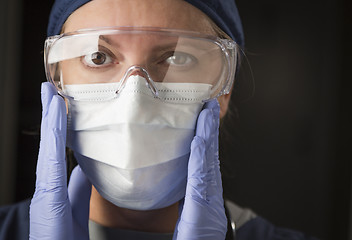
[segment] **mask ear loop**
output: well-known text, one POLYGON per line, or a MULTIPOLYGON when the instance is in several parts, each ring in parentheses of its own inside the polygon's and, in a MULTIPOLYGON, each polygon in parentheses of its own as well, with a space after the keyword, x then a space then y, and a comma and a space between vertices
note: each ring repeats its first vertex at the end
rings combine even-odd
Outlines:
POLYGON ((137 66, 136 67, 135 65, 128 68, 121 81, 120 81, 117 89, 116 94, 120 93, 124 87, 129 76, 133 75, 134 72, 141 72, 145 77, 146 75, 146 84, 153 94, 154 96, 155 97, 160 99, 158 90, 155 85, 154 82, 148 73, 144 68, 137 66))

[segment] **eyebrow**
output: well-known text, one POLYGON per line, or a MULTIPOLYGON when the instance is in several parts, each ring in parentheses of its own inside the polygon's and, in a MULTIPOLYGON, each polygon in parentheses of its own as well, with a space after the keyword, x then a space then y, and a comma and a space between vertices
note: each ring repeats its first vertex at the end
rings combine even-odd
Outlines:
POLYGON ((107 37, 103 35, 99 35, 99 39, 105 42, 110 45, 117 45, 118 47, 118 44, 117 43, 113 43, 110 38, 107 37))

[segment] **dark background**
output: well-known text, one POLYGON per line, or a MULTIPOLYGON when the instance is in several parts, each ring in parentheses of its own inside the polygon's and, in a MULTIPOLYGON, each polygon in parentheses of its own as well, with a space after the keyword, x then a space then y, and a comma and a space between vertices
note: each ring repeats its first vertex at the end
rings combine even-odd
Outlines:
MULTIPOLYGON (((241 206, 251 208, 257 213, 279 226, 296 229, 324 239, 351 239, 351 125, 351 75, 351 4, 351 0, 303 0, 291 1, 269 0, 236 0, 242 17, 246 39, 245 51, 247 58, 243 60, 243 70, 239 75, 237 88, 233 96, 237 109, 233 108, 222 126, 221 149, 221 160, 223 165, 225 194, 241 206), (253 89, 253 78, 255 83, 255 95, 249 98, 253 89)), ((1 0, 1 7, 10 9, 1 19, 7 27, 2 35, 3 39, 15 31, 16 38, 5 41, 3 45, 0 71, 13 71, 13 81, 5 77, 1 82, 2 100, 1 104, 2 125, 1 152, 8 152, 11 159, 2 154, 2 184, 8 188, 0 194, 1 204, 15 202, 31 197, 34 191, 35 169, 39 140, 37 133, 41 118, 40 85, 45 79, 43 64, 43 45, 46 35, 46 23, 53 0, 23 1, 1 0), (7 116, 10 98, 12 118, 7 116), (18 57, 13 60, 14 65, 7 66, 15 53, 18 57), (12 10, 16 12, 17 20, 11 17, 12 10), (8 98, 7 88, 14 89, 8 98), (7 44, 13 51, 3 51, 8 49, 7 44), (12 129, 11 134, 6 131, 12 129)))

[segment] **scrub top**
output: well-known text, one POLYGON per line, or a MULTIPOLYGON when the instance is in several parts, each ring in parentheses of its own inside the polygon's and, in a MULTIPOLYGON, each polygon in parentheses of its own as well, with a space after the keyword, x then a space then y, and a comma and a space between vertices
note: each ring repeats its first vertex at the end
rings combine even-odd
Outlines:
MULTIPOLYGON (((249 209, 244 209, 229 201, 225 201, 225 203, 227 210, 229 221, 236 225, 236 229, 235 233, 230 235, 228 233, 226 240, 236 239, 237 240, 317 240, 317 239, 296 231, 276 227, 268 221, 258 216, 249 209)), ((0 240, 28 240, 29 236, 29 210, 30 200, 27 200, 11 205, 0 207, 0 240)), ((112 239, 127 240, 132 240, 136 239, 141 240, 163 240, 172 239, 172 233, 161 234, 149 233, 117 229, 107 228, 92 221, 89 222, 90 239, 95 240, 108 240, 112 239)))

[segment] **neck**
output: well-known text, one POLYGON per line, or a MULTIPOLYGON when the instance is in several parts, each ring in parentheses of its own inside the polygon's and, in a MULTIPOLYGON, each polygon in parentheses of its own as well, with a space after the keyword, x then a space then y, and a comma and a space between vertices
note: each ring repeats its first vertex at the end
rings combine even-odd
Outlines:
POLYGON ((89 218, 95 222, 101 225, 108 227, 132 230, 147 232, 165 233, 169 233, 173 232, 178 218, 178 202, 168 207, 160 209, 144 211, 134 210, 129 209, 121 208, 113 204, 105 199, 98 193, 94 187, 92 187, 92 191, 90 203, 90 214, 89 218))

